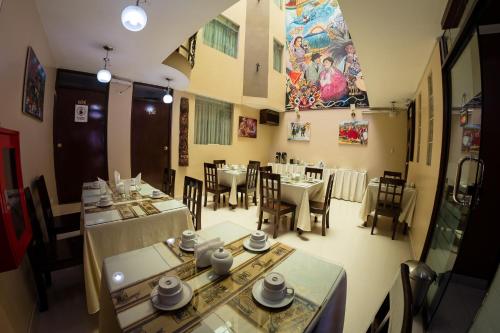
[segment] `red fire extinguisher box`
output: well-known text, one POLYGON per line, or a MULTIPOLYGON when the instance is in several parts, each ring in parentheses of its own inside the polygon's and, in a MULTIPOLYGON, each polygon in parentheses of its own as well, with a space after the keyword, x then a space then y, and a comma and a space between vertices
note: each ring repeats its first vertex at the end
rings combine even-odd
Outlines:
POLYGON ((0 272, 11 270, 17 268, 20 264, 23 258, 32 236, 32 232, 23 189, 22 172, 20 156, 20 143, 19 132, 11 130, 0 128, 0 272))

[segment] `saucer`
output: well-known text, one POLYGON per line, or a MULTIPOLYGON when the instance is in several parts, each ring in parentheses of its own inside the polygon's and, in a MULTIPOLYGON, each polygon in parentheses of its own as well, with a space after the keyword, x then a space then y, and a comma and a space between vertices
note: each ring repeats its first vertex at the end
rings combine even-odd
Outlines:
POLYGON ((99 202, 99 200, 96 204, 97 207, 102 208, 109 207, 113 205, 113 203, 110 199, 110 201, 104 202, 99 202))
POLYGON ((160 310, 167 311, 176 310, 181 308, 187 305, 191 300, 193 296, 193 291, 190 285, 181 281, 183 289, 183 297, 178 303, 171 305, 164 305, 159 302, 158 295, 158 286, 154 287, 152 291, 150 296, 152 303, 154 307, 160 310))
POLYGON ((179 248, 184 251, 187 252, 194 252, 194 246, 190 248, 187 248, 182 245, 182 242, 179 243, 179 248))
POLYGON ((152 199, 156 199, 164 197, 164 194, 161 193, 161 194, 154 196, 156 195, 151 194, 150 196, 152 199))
POLYGON ((288 306, 294 299, 294 295, 286 295, 283 299, 275 301, 269 300, 265 298, 262 294, 263 284, 264 280, 260 279, 256 282, 255 282, 252 288, 252 294, 255 301, 261 305, 270 308, 275 308, 273 309, 282 308, 288 306))
POLYGON ((266 245, 264 247, 260 248, 256 248, 250 245, 250 238, 246 238, 243 243, 243 247, 248 250, 255 252, 262 252, 267 251, 270 247, 271 245, 269 241, 266 241, 266 245))

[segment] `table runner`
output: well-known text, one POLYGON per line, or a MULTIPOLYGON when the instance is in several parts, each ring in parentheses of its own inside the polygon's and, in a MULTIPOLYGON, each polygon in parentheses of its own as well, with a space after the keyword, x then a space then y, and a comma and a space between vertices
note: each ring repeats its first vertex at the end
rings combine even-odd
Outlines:
POLYGON ((156 311, 152 314, 145 317, 125 328, 123 332, 139 332, 143 333, 156 332, 179 332, 200 322, 207 313, 215 307, 228 302, 233 298, 237 296, 250 286, 266 272, 274 267, 285 259, 295 251, 294 249, 281 243, 275 243, 269 251, 255 256, 236 268, 230 275, 220 277, 214 281, 195 290, 193 298, 189 305, 181 309, 170 312, 164 312, 156 311))
MULTIPOLYGON (((209 270, 212 267, 198 268, 197 269, 193 254, 184 252, 178 247, 179 242, 176 241, 174 244, 167 243, 167 246, 183 263, 173 268, 155 275, 147 279, 140 281, 111 293, 111 297, 117 314, 135 305, 148 298, 162 276, 172 275, 176 275, 183 280, 188 280, 209 270), (180 255, 181 253, 185 255, 180 255)), ((233 256, 236 256, 244 252, 243 241, 249 236, 247 235, 224 246, 226 250, 230 251, 233 256)))

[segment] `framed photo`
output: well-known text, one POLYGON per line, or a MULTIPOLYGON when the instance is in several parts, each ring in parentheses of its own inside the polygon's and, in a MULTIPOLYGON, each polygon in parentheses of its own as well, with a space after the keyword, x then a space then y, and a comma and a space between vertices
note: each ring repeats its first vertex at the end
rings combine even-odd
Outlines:
POLYGON ((242 137, 255 138, 257 137, 257 119, 239 116, 238 136, 242 137))
POLYGON ((293 141, 310 141, 311 131, 311 123, 309 122, 301 123, 303 122, 291 122, 289 123, 288 132, 288 140, 293 141))
POLYGON ((357 121, 353 120, 346 121, 341 121, 339 125, 339 144, 353 144, 366 145, 368 142, 368 121, 366 120, 357 121))
POLYGON ((31 47, 28 47, 28 51, 26 61, 23 96, 23 112, 43 121, 43 114, 44 96, 46 76, 45 70, 40 63, 34 51, 31 47))
POLYGON ((480 144, 480 135, 481 129, 480 125, 467 125, 463 127, 462 144, 462 152, 479 152, 480 144))

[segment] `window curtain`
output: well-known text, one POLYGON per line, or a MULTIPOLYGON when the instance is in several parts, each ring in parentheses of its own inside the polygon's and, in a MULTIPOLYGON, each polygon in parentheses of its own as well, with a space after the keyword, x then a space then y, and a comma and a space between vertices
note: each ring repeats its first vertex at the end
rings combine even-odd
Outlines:
POLYGON ((222 52, 228 55, 237 58, 238 36, 239 26, 235 24, 227 19, 221 16, 220 16, 205 25, 203 33, 204 40, 205 44, 222 52))
POLYGON ((273 68, 277 71, 281 73, 282 71, 282 59, 283 47, 280 43, 275 40, 274 39, 273 46, 273 68))
POLYGON ((233 106, 232 104, 201 97, 197 97, 195 101, 195 144, 213 144, 230 145, 232 142, 232 122, 233 106))

